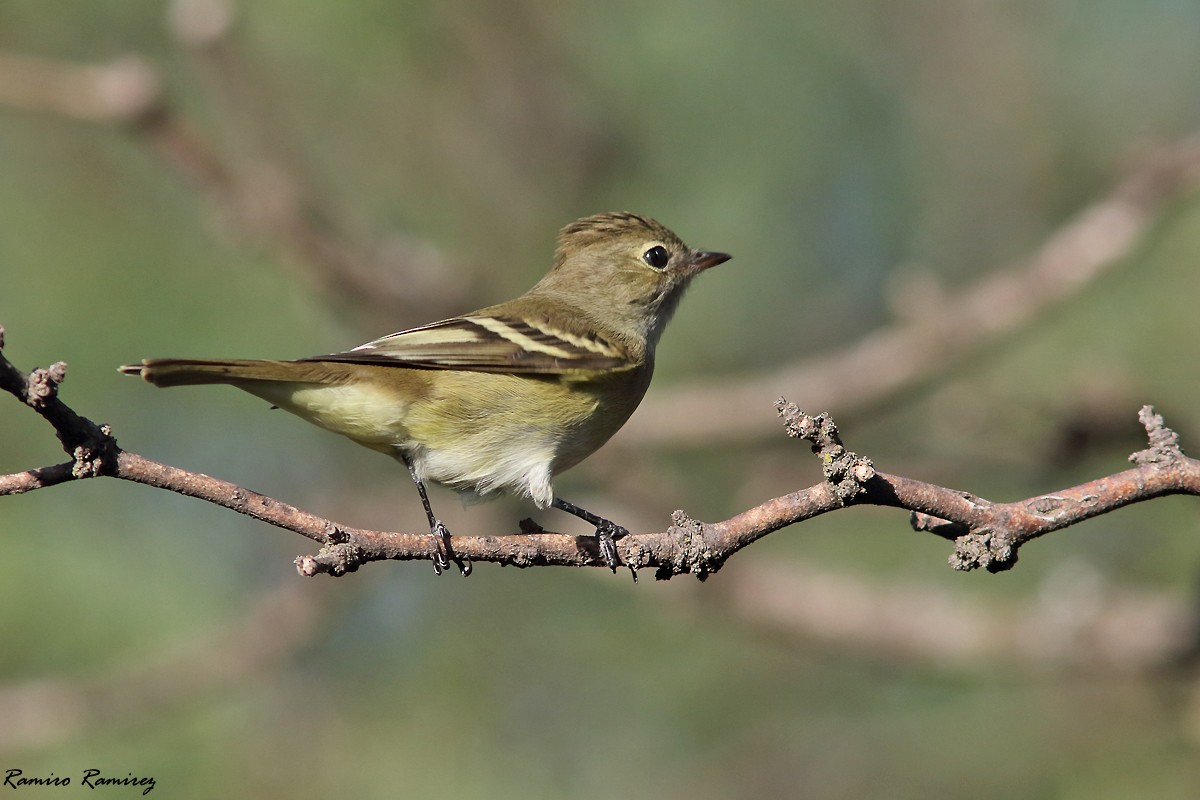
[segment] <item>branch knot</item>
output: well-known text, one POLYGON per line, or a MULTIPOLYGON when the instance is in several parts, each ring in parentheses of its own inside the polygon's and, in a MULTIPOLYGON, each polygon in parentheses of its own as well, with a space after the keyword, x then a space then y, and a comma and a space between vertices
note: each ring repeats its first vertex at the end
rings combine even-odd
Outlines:
POLYGON ((982 528, 966 534, 956 539, 954 549, 949 559, 950 566, 957 570, 968 571, 982 567, 994 573, 1011 569, 1017 561, 1017 549, 1010 535, 988 528, 982 528))
POLYGON ((784 419, 787 435, 810 442, 813 452, 820 459, 825 480, 833 486, 835 494, 844 506, 857 496, 866 492, 865 484, 876 476, 876 471, 871 460, 845 448, 841 441, 838 428, 827 411, 814 416, 804 413, 794 404, 780 397, 776 403, 777 413, 784 419))
POLYGON ((1149 466, 1161 468, 1173 466, 1185 457, 1179 442, 1178 434, 1166 425, 1162 415, 1156 413, 1152 405, 1146 405, 1139 411, 1138 418, 1147 431, 1150 448, 1130 454, 1129 460, 1141 466, 1149 466))
POLYGON ((112 438, 112 430, 110 425, 104 424, 95 428, 95 435, 75 446, 72 452, 73 464, 72 475, 77 478, 85 478, 96 477, 111 471, 115 464, 114 454, 116 441, 112 438))
POLYGON ((703 523, 693 519, 682 510, 676 510, 671 514, 672 522, 668 532, 677 544, 673 551, 673 557, 670 562, 659 567, 655 575, 656 579, 665 580, 675 575, 688 573, 693 574, 702 582, 719 569, 724 561, 715 556, 705 539, 703 523))
POLYGON ((297 557, 294 562, 300 576, 309 577, 322 573, 337 577, 356 571, 363 562, 365 554, 361 548, 349 542, 323 546, 316 555, 306 555, 297 557))
POLYGON ((58 387, 66 377, 67 366, 65 362, 57 361, 48 368, 36 368, 28 375, 25 402, 31 407, 38 410, 44 409, 48 401, 57 396, 58 387))

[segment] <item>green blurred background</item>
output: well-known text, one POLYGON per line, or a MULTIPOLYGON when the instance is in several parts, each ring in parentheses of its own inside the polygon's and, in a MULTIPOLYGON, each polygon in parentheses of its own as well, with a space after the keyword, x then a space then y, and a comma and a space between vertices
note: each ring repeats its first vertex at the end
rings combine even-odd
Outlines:
MULTIPOLYGON (((695 285, 661 346, 655 391, 687 378, 730 381, 851 343, 893 320, 889 296, 905 276, 928 275, 952 292, 1029 253, 1152 152, 1200 128, 1200 5, 1186 2, 641 2, 245 3, 221 39, 188 46, 176 31, 211 3, 0 0, 0 52, 96 65, 137 54, 160 76, 170 110, 254 188, 286 175, 354 245, 381 256, 400 253, 424 299, 396 312, 362 311, 275 239, 242 225, 257 194, 234 214, 188 183, 138 131, 0 104, 0 311, 9 359, 22 368, 68 361, 64 399, 142 455, 228 479, 354 526, 419 531, 424 515, 398 466, 221 387, 161 392, 116 375, 115 365, 146 356, 294 357, 329 351, 524 291, 548 266, 555 230, 582 214, 626 208, 657 217, 692 244, 736 255, 695 285)), ((156 777, 160 797, 728 798, 733 797, 1192 798, 1200 795, 1200 695, 1188 663, 1132 668, 1045 653, 1018 637, 977 659, 855 636, 836 601, 806 625, 759 614, 740 588, 842 582, 854 597, 931 596, 949 607, 1049 622, 1073 614, 1103 615, 1114 597, 1148 598, 1180 610, 1193 604, 1200 555, 1195 502, 1174 497, 1122 510, 1026 546, 1017 569, 1001 575, 951 572, 946 542, 910 532, 903 513, 856 508, 781 531, 741 553, 710 581, 639 582, 593 570, 477 568, 467 581, 420 564, 374 564, 345 579, 299 579, 291 563, 308 541, 196 501, 118 481, 96 479, 0 500, 0 730, 0 768, 73 776, 88 768, 156 777)), ((1126 454, 1143 446, 1136 409, 1153 402, 1193 449, 1200 448, 1200 381, 1193 354, 1200 335, 1200 209, 1193 196, 1172 204, 1115 270, 1064 305, 915 389, 839 419, 848 444, 887 470, 1009 501, 1124 469, 1126 454)), ((621 443, 559 480, 562 493, 637 530, 663 530, 674 508, 714 521, 820 479, 809 453, 780 433, 774 440, 682 448, 621 443)), ((62 461, 52 430, 12 400, 0 401, 0 473, 62 461)), ((532 509, 510 500, 463 509, 447 491, 432 498, 454 531, 506 533, 532 509)), ((537 518, 550 529, 584 530, 549 512, 537 518)))

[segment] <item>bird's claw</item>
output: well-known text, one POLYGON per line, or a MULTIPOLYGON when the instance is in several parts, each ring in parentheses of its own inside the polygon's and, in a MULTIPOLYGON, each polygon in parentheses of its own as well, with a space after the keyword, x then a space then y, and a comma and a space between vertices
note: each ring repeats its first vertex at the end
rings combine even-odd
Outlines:
POLYGON ((601 556, 605 564, 615 573, 620 563, 615 540, 628 535, 628 531, 623 527, 607 520, 596 526, 596 535, 601 556))
POLYGON ((472 571, 472 562, 458 557, 454 554, 450 539, 450 534, 447 527, 438 519, 433 526, 430 533, 432 541, 433 554, 431 560, 435 574, 440 575, 454 562, 463 577, 469 576, 472 571))
POLYGON ((450 561, 443 549, 443 539, 437 532, 431 532, 432 549, 433 553, 431 559, 432 564, 435 574, 441 575, 444 570, 449 567, 450 561))

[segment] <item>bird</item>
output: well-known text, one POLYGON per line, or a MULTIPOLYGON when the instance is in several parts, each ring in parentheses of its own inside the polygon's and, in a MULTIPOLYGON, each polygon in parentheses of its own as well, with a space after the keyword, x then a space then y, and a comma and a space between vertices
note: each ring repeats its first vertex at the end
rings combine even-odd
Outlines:
POLYGON ((387 335, 342 352, 289 360, 150 358, 118 369, 160 387, 206 384, 230 384, 318 426, 403 462, 418 492, 433 538, 433 566, 439 575, 453 560, 465 576, 471 568, 453 555, 449 531, 432 510, 425 483, 435 482, 471 498, 509 493, 529 499, 539 508, 555 507, 593 525, 603 563, 615 571, 619 562, 615 541, 629 531, 554 494, 553 479, 600 448, 627 421, 645 395, 653 375, 656 348, 687 287, 698 274, 731 258, 727 253, 693 249, 655 219, 630 212, 606 212, 575 220, 558 233, 552 268, 525 294, 497 305, 387 335))

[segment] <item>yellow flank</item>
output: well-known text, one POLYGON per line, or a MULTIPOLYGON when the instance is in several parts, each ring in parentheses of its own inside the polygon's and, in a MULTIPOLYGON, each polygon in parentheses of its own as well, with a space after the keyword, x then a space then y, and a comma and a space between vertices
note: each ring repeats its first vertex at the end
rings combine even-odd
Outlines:
POLYGON ((403 441, 407 436, 403 421, 408 403, 382 387, 366 382, 338 385, 309 384, 269 381, 246 381, 234 385, 325 429, 345 436, 365 446, 391 454, 397 441, 403 441))
POLYGON ((619 381, 600 379, 581 383, 562 376, 541 377, 445 370, 440 370, 424 392, 413 393, 411 379, 432 373, 401 368, 392 370, 365 370, 353 380, 328 384, 248 380, 235 383, 240 388, 325 429, 392 456, 409 455, 421 479, 432 480, 460 491, 486 495, 505 490, 530 497, 539 506, 548 506, 553 498, 551 478, 593 453, 619 429, 639 403, 649 383, 649 369, 631 384, 627 376, 619 381), (387 384, 391 375, 405 376, 404 392, 387 384), (531 405, 542 410, 537 416, 527 413, 531 405))

